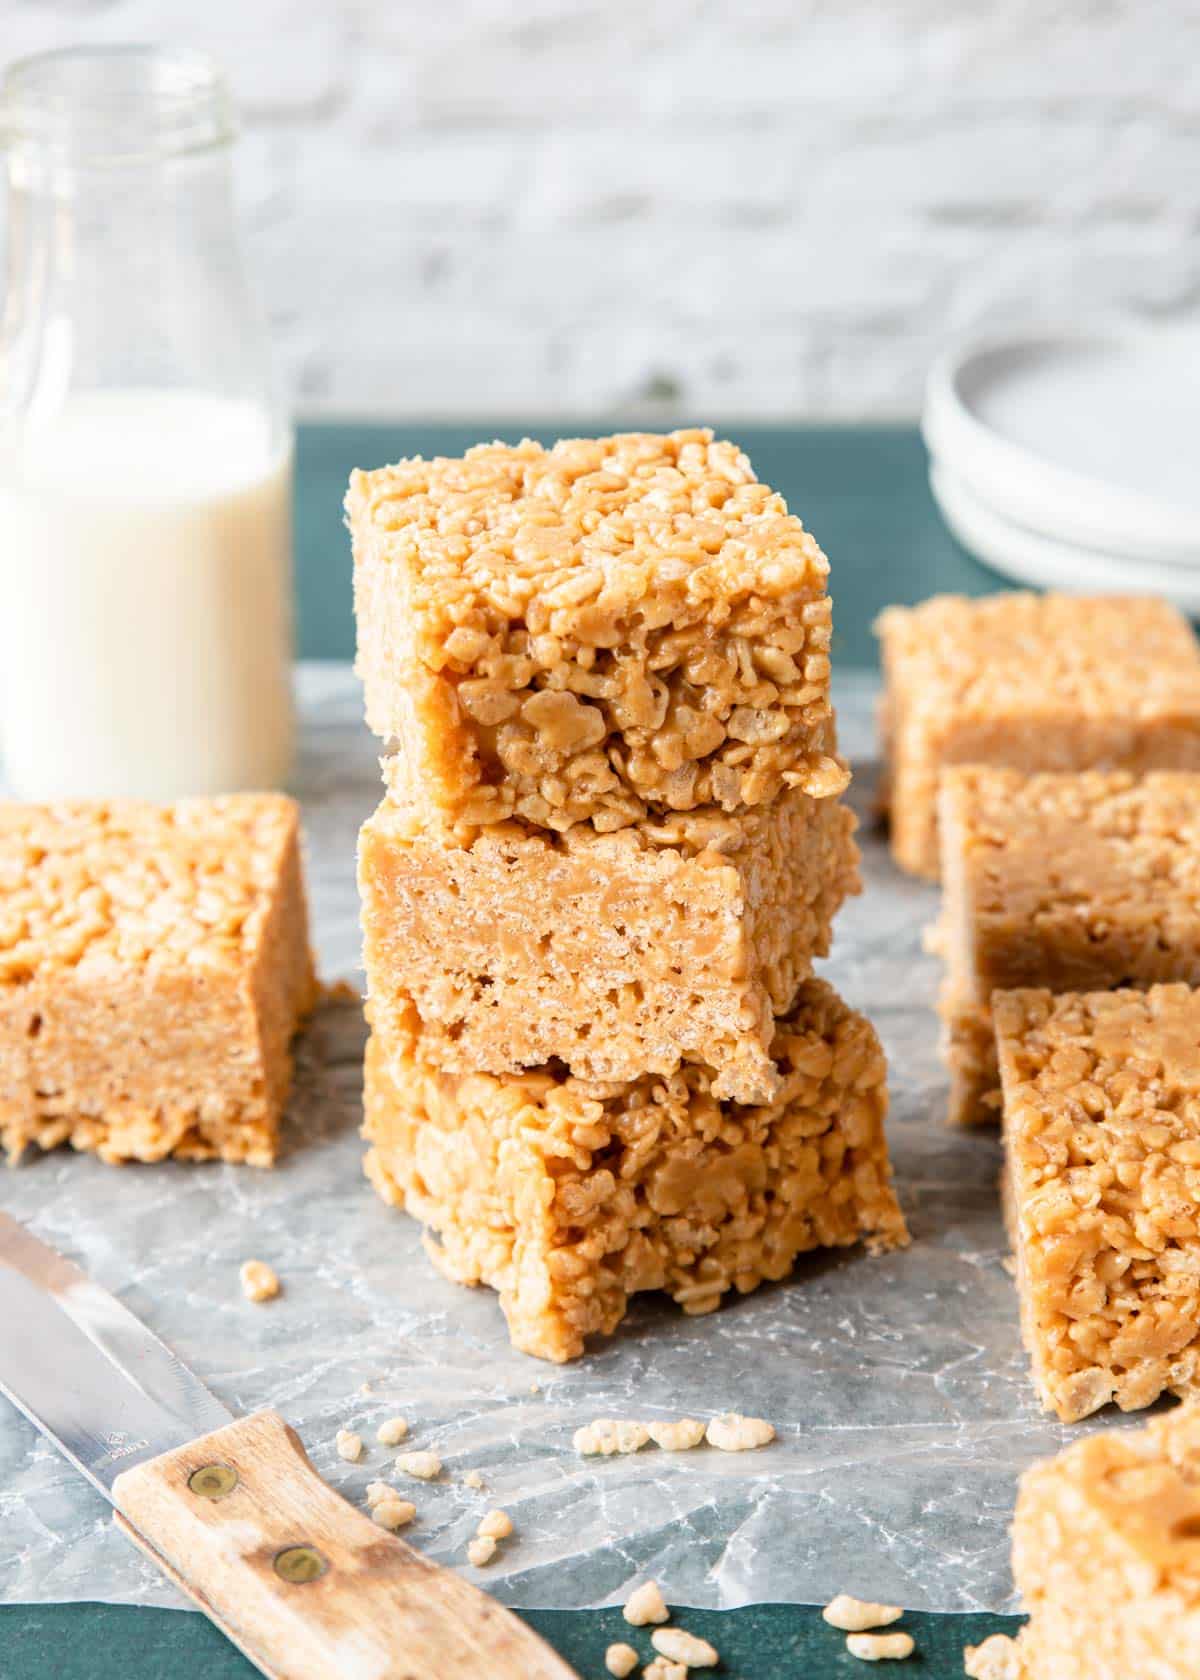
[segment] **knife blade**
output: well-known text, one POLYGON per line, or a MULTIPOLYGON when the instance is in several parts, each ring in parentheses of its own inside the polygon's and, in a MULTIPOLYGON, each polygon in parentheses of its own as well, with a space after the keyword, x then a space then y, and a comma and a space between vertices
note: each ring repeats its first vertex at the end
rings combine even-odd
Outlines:
POLYGON ((45 1245, 7 1215, 0 1214, 0 1390, 110 1499, 114 1479, 125 1469, 233 1422, 233 1415, 145 1325, 66 1257, 45 1245))
POLYGON ((116 1507, 118 1525, 271 1680, 471 1680, 485 1672, 504 1680, 578 1680, 571 1669, 510 1612, 450 1571, 437 1566, 348 1505, 316 1474, 294 1432, 270 1410, 237 1420, 143 1323, 70 1261, 0 1212, 0 1389, 116 1507))

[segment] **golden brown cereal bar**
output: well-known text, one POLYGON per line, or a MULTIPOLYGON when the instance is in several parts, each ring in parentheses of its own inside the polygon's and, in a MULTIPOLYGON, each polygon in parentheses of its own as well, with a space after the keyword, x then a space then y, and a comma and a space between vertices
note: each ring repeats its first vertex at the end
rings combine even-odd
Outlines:
POLYGON ((298 809, 290 799, 248 795, 190 800, 166 807, 128 801, 40 806, 0 803, 0 1144, 15 1157, 29 1144, 94 1150, 106 1161, 213 1158, 269 1165, 291 1076, 289 1041, 316 999, 298 844, 298 809))
POLYGON ((1141 772, 1165 768, 1200 770, 1200 651, 1186 621, 1168 602, 1156 597, 1084 597, 1016 592, 975 600, 939 595, 914 608, 889 607, 878 621, 886 688, 882 712, 893 852, 901 868, 937 880, 939 871, 936 801, 940 773, 950 764, 983 763, 1032 772, 1123 768, 1141 772))
POLYGON ((466 834, 513 816, 559 832, 585 819, 607 832, 654 814, 713 805, 731 811, 762 805, 790 786, 819 797, 841 791, 848 775, 830 752, 828 564, 816 543, 735 446, 701 430, 562 441, 549 450, 536 443, 479 445, 460 459, 412 460, 352 476, 346 506, 354 546, 358 657, 370 727, 393 744, 386 771, 393 798, 466 834))
POLYGON ((997 992, 992 999, 1002 1076, 1006 1203, 1015 1257, 1023 1331, 1040 1400, 1065 1421, 1075 1421, 1114 1400, 1125 1410, 1147 1406, 1166 1390, 1184 1394, 1197 1390, 1200 1370, 1200 993, 1180 983, 1139 990, 1053 996, 1048 990, 997 992))
POLYGON ((1032 1680, 1195 1680, 1200 1671, 1196 1640, 1200 1619, 1200 1408, 1189 1403, 1137 1430, 1100 1433, 1074 1443, 1056 1458, 1034 1467, 1022 1477, 1013 1532, 1013 1571, 1030 1619, 1018 1637, 1009 1673, 1032 1680))
POLYGON ((382 1196, 426 1223, 439 1235, 432 1255, 450 1278, 498 1289, 514 1346, 556 1362, 580 1355, 589 1336, 614 1330, 634 1292, 665 1289, 688 1313, 707 1312, 728 1292, 786 1276, 802 1251, 866 1241, 877 1249, 905 1243, 908 1235, 893 1193, 883 1125, 887 1102, 885 1061, 874 1030, 822 981, 803 984, 791 1015, 779 1022, 772 1050, 780 1072, 777 1095, 760 1107, 721 1103, 713 1095, 709 1070, 690 1064, 666 1080, 647 1075, 626 1083, 595 1084, 544 1070, 517 1075, 447 1074, 408 1059, 388 1060, 377 1035, 367 1047, 366 1098, 367 1171, 382 1196))
POLYGON ((710 810, 674 815, 603 835, 582 824, 560 835, 510 822, 485 830, 467 847, 425 829, 416 813, 385 800, 360 835, 359 872, 372 1023, 392 1055, 417 1057, 455 1073, 504 1073, 557 1060, 578 1077, 610 1081, 673 1073, 681 1062, 704 1060, 713 1070, 713 1095, 747 1101, 768 1100, 780 1078, 770 1053, 776 1013, 786 1012, 815 958, 827 953, 832 919, 846 895, 859 889, 853 815, 839 802, 788 791, 772 804, 734 818, 710 810))
POLYGON ((1044 987, 1055 993, 1136 987, 1177 980, 1200 985, 1200 774, 1190 772, 1037 774, 969 765, 944 771, 939 802, 943 868, 943 908, 939 938, 947 968, 941 1003, 944 1050, 953 1075, 951 1120, 969 1124, 999 1118, 998 1081, 989 997, 996 988, 1044 987))

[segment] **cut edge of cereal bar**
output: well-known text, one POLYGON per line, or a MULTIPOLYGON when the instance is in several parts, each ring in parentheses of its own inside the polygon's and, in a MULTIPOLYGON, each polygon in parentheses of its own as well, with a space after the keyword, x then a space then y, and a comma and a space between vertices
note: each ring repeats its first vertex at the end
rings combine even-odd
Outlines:
POLYGON ((998 1074, 989 1005, 992 990, 1042 987, 1059 994, 1176 982, 1200 983, 1200 774, 1191 771, 1030 773, 972 764, 943 771, 939 796, 944 896, 937 938, 947 968, 938 1009, 943 1023, 943 1054, 952 1074, 951 1122, 970 1125, 998 1118, 998 1074))
POLYGON ((1185 617, 1161 597, 1041 595, 1018 591, 973 600, 938 595, 914 607, 888 607, 877 622, 887 690, 881 707, 893 853, 900 868, 935 881, 940 874, 937 801, 940 772, 953 763, 995 764, 1026 771, 1200 769, 1200 651, 1185 617))
POLYGON ((1200 1135, 1200 993, 1178 983, 1137 991, 1054 995, 1044 990, 1000 991, 992 999, 1003 1087, 1004 1199, 1016 1264, 1022 1328, 1038 1393, 1046 1409, 1071 1423, 1114 1401, 1125 1411, 1147 1406, 1165 1391, 1192 1394, 1200 1382, 1200 1135))
POLYGON ((717 1102, 707 1070, 689 1065, 667 1080, 646 1076, 625 1084, 595 1085, 541 1071, 512 1076, 450 1075, 410 1061, 390 1063, 377 1036, 368 1046, 366 1092, 367 1172, 383 1199, 406 1209, 436 1233, 429 1252, 448 1277, 497 1289, 515 1347, 555 1362, 578 1357, 591 1335, 612 1333, 635 1292, 665 1289, 687 1313, 709 1312, 726 1292, 785 1277, 805 1250, 865 1242, 876 1251, 907 1243, 907 1230, 892 1187, 885 1135, 886 1064, 874 1030, 821 980, 803 984, 792 1015, 778 1026, 779 1091, 770 1104, 756 1107, 717 1102))
POLYGON ((996 1053, 995 1030, 988 1004, 976 1004, 958 997, 947 981, 941 988, 937 1005, 940 1024, 939 1042, 942 1058, 950 1076, 950 1092, 947 1113, 948 1123, 956 1129, 998 1124, 1001 1116, 1000 1076, 996 1053))
POLYGON ((775 1014, 785 1014, 815 958, 827 954, 833 918, 847 894, 860 890, 854 817, 846 805, 788 790, 771 805, 733 818, 712 810, 679 814, 604 835, 582 825, 561 836, 511 823, 486 830, 465 848, 424 827, 417 814, 384 801, 359 835, 359 874, 371 1019, 391 1055, 434 1063, 451 1073, 508 1073, 558 1060, 579 1077, 609 1081, 672 1074, 681 1062, 706 1061, 715 1071, 714 1095, 752 1102, 769 1099, 778 1078, 770 1053, 775 1014))
POLYGON ((106 1161, 215 1158, 264 1166, 272 1163, 291 1076, 290 1039, 317 1001, 299 849, 299 808, 281 795, 233 795, 162 806, 126 801, 0 806, 0 1144, 14 1160, 29 1146, 93 1151, 106 1161))

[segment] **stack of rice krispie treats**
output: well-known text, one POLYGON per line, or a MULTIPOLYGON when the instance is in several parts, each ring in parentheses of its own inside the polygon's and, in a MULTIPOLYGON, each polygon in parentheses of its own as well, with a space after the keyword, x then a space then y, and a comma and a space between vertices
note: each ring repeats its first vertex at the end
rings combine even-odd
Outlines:
POLYGON ((694 431, 471 449, 462 459, 414 460, 352 477, 346 508, 354 547, 358 656, 369 726, 385 741, 385 797, 360 834, 359 869, 371 1029, 365 1076, 367 1171, 383 1198, 412 1212, 438 1235, 431 1252, 450 1277, 497 1288, 517 1347, 556 1361, 578 1356, 590 1334, 612 1332, 635 1291, 666 1290, 690 1313, 788 1272, 796 1255, 815 1246, 905 1241, 884 1143, 885 1065, 872 1028, 811 973, 844 897, 858 889, 857 856, 830 701, 828 565, 818 546, 733 445, 694 431))
POLYGON ((1200 665, 1200 651, 1186 622, 1164 600, 1013 595, 972 602, 947 597, 885 614, 881 625, 887 686, 883 717, 890 761, 893 849, 901 866, 942 880, 942 911, 935 941, 946 963, 940 1006, 954 1123, 1002 1122, 1005 1154, 1004 1198, 1015 1255, 1022 1324, 1038 1393, 1046 1407, 1070 1422, 1113 1401, 1127 1409, 1148 1405, 1165 1391, 1200 1392, 1200 665))

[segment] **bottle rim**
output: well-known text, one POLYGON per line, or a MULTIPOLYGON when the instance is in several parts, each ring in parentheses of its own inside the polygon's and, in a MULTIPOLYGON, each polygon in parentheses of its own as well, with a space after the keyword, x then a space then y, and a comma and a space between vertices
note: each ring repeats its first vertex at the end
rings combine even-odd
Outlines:
POLYGON ((224 75, 212 57, 197 50, 142 43, 56 49, 13 61, 0 77, 0 149, 30 149, 72 167, 100 168, 208 150, 231 143, 236 131, 235 109, 224 75))

